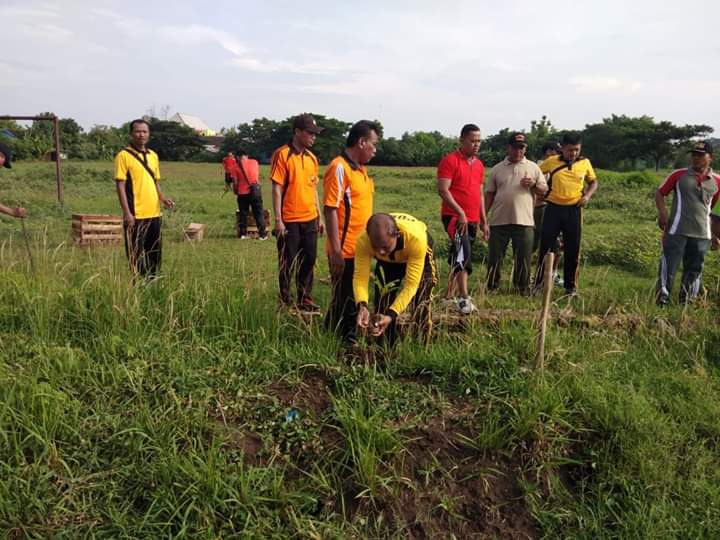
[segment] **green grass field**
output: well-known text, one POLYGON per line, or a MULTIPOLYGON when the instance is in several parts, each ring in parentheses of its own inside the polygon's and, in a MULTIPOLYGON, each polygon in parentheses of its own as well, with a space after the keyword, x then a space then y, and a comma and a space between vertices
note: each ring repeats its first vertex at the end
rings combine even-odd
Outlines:
MULTIPOLYGON (((717 327, 720 272, 717 252, 707 255, 704 299, 689 308, 657 309, 652 302, 659 243, 652 193, 660 177, 645 173, 600 173, 600 188, 585 216, 580 297, 570 305, 556 294, 549 323, 544 374, 535 370, 535 333, 540 300, 511 294, 484 295, 482 264, 485 246, 477 248, 473 292, 480 310, 462 325, 441 321, 429 348, 405 341, 390 355, 345 356, 319 325, 278 311, 275 244, 234 239, 234 197, 224 192, 220 165, 164 163, 164 192, 174 198, 178 208, 164 217, 163 279, 132 288, 122 247, 79 249, 70 242, 70 213, 119 212, 109 163, 65 163, 66 208, 57 208, 51 163, 19 163, 10 171, 0 170, 0 201, 27 206, 35 273, 30 272, 19 221, 4 217, 0 224, 0 534, 1 538, 431 538, 714 538, 720 529, 720 332, 717 327), (190 222, 207 224, 203 243, 183 243, 181 229, 190 222)), ((376 182, 376 211, 405 211, 427 221, 436 240, 443 240, 432 169, 370 168, 376 182)), ((326 307, 330 289, 317 278, 327 275, 327 262, 321 255, 316 272, 316 299, 326 307)))

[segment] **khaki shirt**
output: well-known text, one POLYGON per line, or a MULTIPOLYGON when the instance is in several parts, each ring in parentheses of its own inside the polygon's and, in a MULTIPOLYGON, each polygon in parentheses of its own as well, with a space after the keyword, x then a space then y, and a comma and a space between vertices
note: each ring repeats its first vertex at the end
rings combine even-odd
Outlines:
POLYGON ((521 179, 525 177, 531 178, 536 186, 542 188, 547 186, 545 177, 538 166, 533 162, 525 158, 517 163, 512 163, 506 158, 492 168, 489 178, 486 182, 486 192, 496 194, 493 203, 489 210, 489 222, 491 226, 514 224, 533 227, 534 223, 533 213, 534 203, 534 192, 532 188, 526 188, 521 185, 521 179))

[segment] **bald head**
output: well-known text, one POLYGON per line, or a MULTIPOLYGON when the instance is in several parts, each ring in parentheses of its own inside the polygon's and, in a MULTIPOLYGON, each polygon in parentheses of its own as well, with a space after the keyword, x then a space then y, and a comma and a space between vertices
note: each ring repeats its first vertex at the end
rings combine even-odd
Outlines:
POLYGON ((395 220, 391 215, 384 213, 376 213, 369 218, 366 229, 370 242, 374 250, 381 255, 384 256, 393 251, 397 242, 398 230, 395 220))

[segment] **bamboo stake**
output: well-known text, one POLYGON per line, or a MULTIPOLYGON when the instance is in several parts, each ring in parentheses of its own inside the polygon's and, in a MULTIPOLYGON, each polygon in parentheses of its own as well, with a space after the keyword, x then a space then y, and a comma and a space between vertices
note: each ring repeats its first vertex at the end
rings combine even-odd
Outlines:
POLYGON ((35 271, 35 267, 30 245, 29 238, 25 223, 25 217, 20 218, 21 223, 21 227, 24 239, 24 241, 29 260, 31 272, 34 273, 35 271))
POLYGON ((536 366, 539 371, 544 371, 544 351, 546 331, 547 321, 553 284, 552 274, 553 270, 554 254, 549 251, 545 256, 544 262, 543 295, 541 311, 539 324, 540 326, 537 339, 537 343, 536 366))

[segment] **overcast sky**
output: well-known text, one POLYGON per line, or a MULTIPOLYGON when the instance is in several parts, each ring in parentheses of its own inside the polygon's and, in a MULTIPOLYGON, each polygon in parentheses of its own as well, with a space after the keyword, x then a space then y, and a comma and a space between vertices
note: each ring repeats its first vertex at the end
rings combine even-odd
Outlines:
POLYGON ((197 115, 216 130, 260 117, 281 119, 306 110, 350 121, 366 118, 382 120, 388 135, 400 136, 404 131, 435 130, 455 135, 463 123, 475 122, 489 135, 503 128, 528 129, 530 121, 546 114, 558 128, 581 128, 611 114, 648 115, 678 123, 711 124, 720 136, 720 1, 699 0, 692 3, 656 0, 495 1, 365 0, 357 2, 317 0, 311 2, 222 0, 161 2, 128 0, 122 2, 66 0, 59 2, 0 0, 0 114, 35 114, 46 110, 75 119, 87 129, 95 124, 118 125, 154 107, 158 115, 167 104, 171 111, 197 115))

